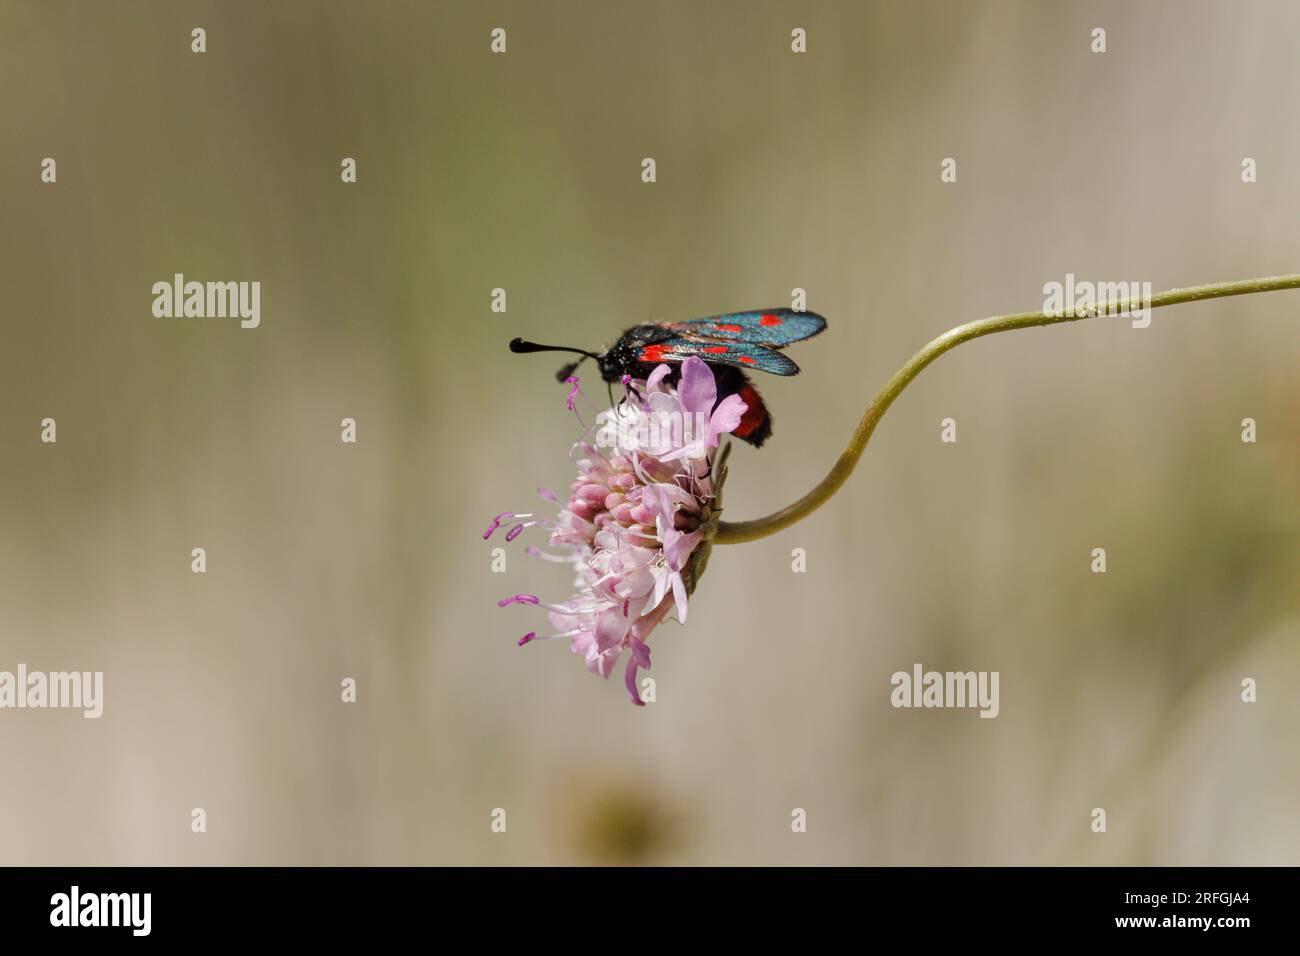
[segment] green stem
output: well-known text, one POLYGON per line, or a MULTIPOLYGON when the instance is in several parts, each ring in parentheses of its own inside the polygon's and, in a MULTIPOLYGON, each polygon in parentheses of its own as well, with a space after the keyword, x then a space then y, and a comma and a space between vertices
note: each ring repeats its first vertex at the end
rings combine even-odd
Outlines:
MULTIPOLYGON (((828 501, 850 476, 880 420, 895 400, 920 372, 942 355, 965 342, 998 332, 1063 323, 1142 308, 1143 304, 1138 298, 1117 303, 1103 304, 1085 314, 1054 316, 1040 311, 984 318, 952 329, 932 341, 914 355, 890 380, 867 408, 844 451, 824 479, 800 500, 764 518, 741 522, 719 522, 713 544, 732 544, 756 540, 778 532, 808 516, 828 501)), ((1289 275, 1168 290, 1151 297, 1149 308, 1156 308, 1199 300, 1300 288, 1300 274, 1289 275)))

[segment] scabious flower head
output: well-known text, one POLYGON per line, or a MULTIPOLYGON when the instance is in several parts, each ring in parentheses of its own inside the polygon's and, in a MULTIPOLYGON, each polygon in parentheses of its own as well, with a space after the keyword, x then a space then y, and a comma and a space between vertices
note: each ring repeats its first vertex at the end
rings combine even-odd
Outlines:
MULTIPOLYGON (((625 397, 616 407, 601 412, 570 453, 578 469, 568 498, 555 520, 508 512, 495 516, 483 539, 490 537, 506 519, 516 519, 505 535, 510 542, 533 524, 549 529, 550 552, 529 546, 528 553, 573 565, 575 594, 565 603, 545 603, 533 595, 515 595, 497 603, 539 605, 546 608, 553 637, 568 637, 572 653, 581 654, 590 671, 608 678, 626 651, 625 684, 634 704, 642 704, 635 679, 639 668, 650 669, 649 635, 673 611, 681 624, 686 620, 688 599, 706 563, 725 467, 718 454, 719 438, 737 428, 747 406, 736 394, 719 401, 713 371, 702 360, 686 358, 674 383, 669 365, 658 365, 646 380, 624 379, 625 397)), ((567 407, 572 411, 579 389, 573 377, 567 407)), ((539 638, 531 631, 518 641, 521 646, 539 638)), ((541 496, 558 503, 556 495, 539 488, 541 496)))

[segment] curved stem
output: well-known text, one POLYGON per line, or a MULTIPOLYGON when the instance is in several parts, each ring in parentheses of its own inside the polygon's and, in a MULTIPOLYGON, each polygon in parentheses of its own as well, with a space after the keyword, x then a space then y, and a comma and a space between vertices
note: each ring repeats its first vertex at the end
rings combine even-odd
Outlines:
POLYGON ((1148 305, 1137 299, 1101 304, 1084 314, 1050 315, 1042 311, 990 317, 956 327, 933 340, 914 355, 889 381, 867 408, 845 449, 824 479, 798 501, 764 518, 741 522, 720 522, 712 543, 731 544, 755 540, 776 533, 808 516, 832 497, 852 473, 878 423, 895 400, 920 372, 946 352, 965 342, 998 332, 1077 321, 1103 315, 1111 316, 1145 307, 1156 308, 1199 300, 1300 288, 1300 274, 1289 275, 1172 289, 1152 296, 1148 305))

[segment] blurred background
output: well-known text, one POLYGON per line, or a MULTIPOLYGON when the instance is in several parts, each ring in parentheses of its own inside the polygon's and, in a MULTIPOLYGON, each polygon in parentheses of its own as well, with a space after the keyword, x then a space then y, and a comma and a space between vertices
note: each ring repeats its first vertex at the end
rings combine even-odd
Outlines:
POLYGON ((914 350, 953 325, 990 314, 1039 308, 1049 280, 1149 280, 1154 290, 1300 270, 1298 6, 1287 2, 934 2, 103 3, 0 0, 0 273, 4 300, 0 376, 0 669, 105 671, 105 713, 0 711, 0 864, 1295 864, 1300 846, 1300 607, 1299 292, 1212 301, 1157 312, 1148 330, 1107 319, 996 336, 963 346, 926 371, 889 412, 851 481, 825 509, 779 536, 715 551, 685 627, 665 624, 653 637, 657 702, 639 709, 555 643, 515 647, 542 616, 494 601, 520 591, 565 598, 571 576, 510 546, 506 573, 494 573, 482 533, 494 513, 531 508, 536 486, 566 487, 576 429, 551 357, 508 354, 513 335, 598 349, 632 323, 788 304, 796 286, 831 327, 792 352, 805 374, 761 383, 776 425, 767 448, 733 450, 728 517, 758 518, 805 493, 832 464, 869 399, 914 350), (889 676, 919 661, 928 669, 1000 671, 1001 714, 891 708, 889 676), (152 317, 152 283, 186 278, 262 282, 261 324, 152 317), (39 182, 42 158, 57 158, 58 184, 39 182), (1108 573, 1090 573, 1092 548, 1107 548, 1108 573), (507 29, 507 54, 488 51, 492 28, 507 29), (57 419, 57 445, 38 441, 44 417, 57 419), (358 183, 340 183, 342 158, 357 159, 358 183), (1258 703, 1240 702, 1242 678, 1258 680, 1258 703), (1090 832, 1092 808, 1108 810, 1108 833, 1090 832), (343 417, 357 419, 358 443, 339 441, 343 417), (942 158, 957 159, 957 183, 939 182, 942 158), (207 549, 207 574, 190 572, 192 548, 207 549), (944 417, 957 420, 957 444, 939 442, 944 417), (1242 418, 1258 421, 1258 443, 1240 441, 1242 418), (1242 184, 1242 158, 1257 160, 1258 183, 1242 184), (657 160, 657 183, 640 182, 642 158, 657 160), (340 702, 342 678, 357 680, 357 703, 340 702), (793 28, 807 30, 807 54, 790 52, 793 28), (191 54, 190 30, 202 26, 208 52, 191 54), (1096 26, 1107 29, 1107 53, 1089 51, 1096 26), (807 573, 791 573, 791 549, 806 550, 807 573), (507 313, 489 310, 495 287, 507 289, 507 313), (507 810, 507 833, 490 832, 493 809, 507 810), (190 832, 194 807, 207 811, 207 833, 190 832), (790 832, 794 807, 807 811, 807 833, 790 832))

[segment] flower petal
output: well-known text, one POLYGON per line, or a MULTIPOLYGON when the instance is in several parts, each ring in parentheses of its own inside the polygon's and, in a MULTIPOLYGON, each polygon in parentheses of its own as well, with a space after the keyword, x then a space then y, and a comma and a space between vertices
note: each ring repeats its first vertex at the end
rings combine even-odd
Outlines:
POLYGON ((634 704, 638 706, 644 706, 644 702, 640 698, 636 684, 637 661, 635 655, 629 657, 625 673, 625 685, 634 704))
POLYGON ((685 624, 687 611, 687 598, 684 581, 679 573, 672 576, 672 584, 678 619, 679 623, 685 624))
POLYGON ((730 395, 721 402, 714 411, 711 418, 709 427, 710 433, 708 445, 714 448, 718 443, 718 436, 734 431, 740 424, 743 416, 748 409, 747 404, 737 395, 730 395))
POLYGON ((717 395, 714 374, 707 364, 696 356, 690 356, 682 362, 680 381, 678 388, 678 397, 683 409, 689 413, 699 413, 707 417, 712 413, 717 395))
POLYGON ((628 632, 629 624, 627 617, 623 614, 621 605, 608 608, 602 612, 597 620, 594 635, 595 645, 603 653, 619 646, 628 632))
POLYGON ((669 567, 678 572, 682 570, 690 556, 703 537, 703 533, 699 530, 684 534, 670 529, 664 533, 664 555, 669 567))

